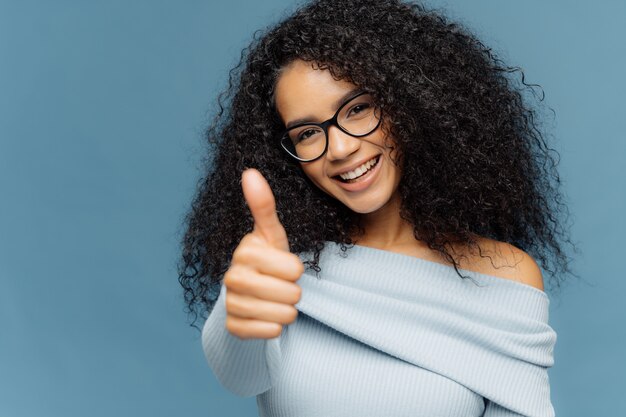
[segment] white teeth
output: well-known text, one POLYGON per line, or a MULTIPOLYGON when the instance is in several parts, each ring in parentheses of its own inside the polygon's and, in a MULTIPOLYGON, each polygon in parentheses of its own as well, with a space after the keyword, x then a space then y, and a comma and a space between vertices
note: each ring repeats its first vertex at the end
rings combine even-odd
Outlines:
POLYGON ((344 173, 339 175, 342 179, 346 180, 353 179, 360 176, 367 171, 368 168, 372 166, 375 162, 376 161, 376 157, 374 157, 374 158, 358 167, 355 170, 344 173))

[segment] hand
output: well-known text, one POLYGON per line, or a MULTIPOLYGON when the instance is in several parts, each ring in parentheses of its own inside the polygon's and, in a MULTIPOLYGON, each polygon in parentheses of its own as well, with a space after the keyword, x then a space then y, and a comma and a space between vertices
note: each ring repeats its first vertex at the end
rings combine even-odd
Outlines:
POLYGON ((292 323, 297 318, 298 312, 294 305, 300 300, 302 289, 296 282, 304 271, 304 265, 298 256, 289 252, 289 246, 286 232, 277 216, 274 196, 269 185, 260 172, 255 169, 247 169, 242 174, 242 186, 244 197, 254 219, 253 231, 244 236, 233 253, 230 267, 225 273, 223 282, 226 287, 226 328, 232 334, 242 339, 258 338, 263 339, 275 338, 281 334, 284 324, 292 323))

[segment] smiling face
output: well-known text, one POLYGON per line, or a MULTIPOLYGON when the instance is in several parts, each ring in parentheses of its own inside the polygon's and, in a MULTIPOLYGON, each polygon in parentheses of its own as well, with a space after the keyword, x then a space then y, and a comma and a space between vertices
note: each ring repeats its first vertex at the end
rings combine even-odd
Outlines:
MULTIPOLYGON (((357 213, 371 213, 390 206, 398 197, 396 192, 401 176, 401 169, 392 161, 391 156, 393 141, 388 138, 385 147, 385 135, 383 131, 384 117, 383 121, 376 130, 364 137, 354 137, 342 131, 336 126, 329 126, 328 131, 329 142, 327 152, 317 160, 310 162, 300 162, 302 168, 307 177, 322 190, 357 213), (343 182, 337 175, 351 170, 348 176, 352 177, 363 173, 365 168, 369 170, 353 183, 343 182), (372 166, 372 160, 377 162, 372 166)), ((275 91, 276 108, 284 124, 289 126, 294 120, 303 119, 316 123, 320 123, 332 117, 343 102, 342 98, 350 97, 352 92, 356 91, 356 86, 346 81, 334 79, 328 70, 315 69, 312 64, 301 60, 295 60, 284 69, 278 78, 275 91)), ((351 112, 352 104, 341 111, 351 112)), ((356 115, 362 108, 356 108, 351 114, 356 115)))

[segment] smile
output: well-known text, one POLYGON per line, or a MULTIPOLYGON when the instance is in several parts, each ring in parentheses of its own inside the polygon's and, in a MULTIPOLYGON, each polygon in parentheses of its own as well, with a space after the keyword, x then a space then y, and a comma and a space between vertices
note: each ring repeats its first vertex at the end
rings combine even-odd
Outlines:
POLYGON ((352 181, 363 175, 370 169, 378 162, 377 157, 375 157, 368 161, 367 161, 352 171, 346 172, 338 175, 341 179, 347 182, 354 182, 352 181))
POLYGON ((333 180, 344 189, 348 191, 360 191, 368 187, 372 183, 380 169, 381 155, 379 154, 378 156, 367 162, 353 171, 332 177, 333 180))

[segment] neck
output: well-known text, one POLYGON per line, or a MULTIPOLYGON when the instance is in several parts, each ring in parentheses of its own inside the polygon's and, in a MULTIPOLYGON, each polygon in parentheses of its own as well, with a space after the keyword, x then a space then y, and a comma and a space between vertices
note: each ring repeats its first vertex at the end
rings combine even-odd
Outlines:
POLYGON ((354 239, 355 243, 359 245, 389 250, 403 246, 420 244, 415 238, 413 232, 413 226, 408 222, 400 217, 400 195, 396 192, 388 202, 381 208, 371 213, 361 215, 361 224, 365 230, 364 234, 354 239))

